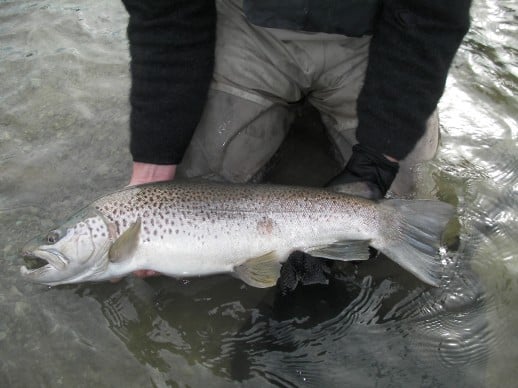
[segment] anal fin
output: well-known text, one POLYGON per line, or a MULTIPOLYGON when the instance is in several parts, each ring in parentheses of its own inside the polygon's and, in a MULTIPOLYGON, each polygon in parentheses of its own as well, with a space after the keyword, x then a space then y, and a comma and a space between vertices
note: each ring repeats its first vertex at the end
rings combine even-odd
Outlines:
POLYGON ((346 240, 344 241, 339 241, 328 245, 309 248, 305 252, 316 257, 320 257, 332 260, 345 261, 360 261, 369 259, 369 248, 370 240, 346 240))

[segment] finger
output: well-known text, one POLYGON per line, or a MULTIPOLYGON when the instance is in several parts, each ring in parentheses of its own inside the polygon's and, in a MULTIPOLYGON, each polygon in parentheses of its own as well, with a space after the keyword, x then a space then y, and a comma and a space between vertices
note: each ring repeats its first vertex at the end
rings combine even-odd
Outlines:
POLYGON ((133 272, 134 276, 141 278, 151 277, 153 276, 157 276, 161 275, 160 273, 152 270, 139 270, 133 272))

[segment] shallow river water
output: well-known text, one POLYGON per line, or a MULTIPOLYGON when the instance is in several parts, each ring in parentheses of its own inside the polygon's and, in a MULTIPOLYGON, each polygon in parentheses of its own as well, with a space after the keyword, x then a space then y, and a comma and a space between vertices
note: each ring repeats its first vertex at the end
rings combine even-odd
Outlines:
POLYGON ((436 160, 423 167, 423 181, 416 196, 422 198, 438 197, 457 206, 458 218, 447 233, 454 247, 448 257, 442 287, 428 288, 385 259, 345 267, 328 286, 308 287, 282 299, 272 290, 255 290, 228 276, 181 280, 160 277, 143 280, 129 277, 120 282, 75 285, 50 288, 28 283, 19 277, 20 249, 26 241, 50 228, 97 197, 126 184, 129 175, 128 132, 128 57, 125 30, 127 15, 119 2, 83 1, 0 1, 0 387, 100 387, 228 386, 479 387, 513 387, 518 383, 518 202, 517 3, 513 0, 477 0, 472 10, 473 26, 456 58, 441 105, 442 145, 436 160))

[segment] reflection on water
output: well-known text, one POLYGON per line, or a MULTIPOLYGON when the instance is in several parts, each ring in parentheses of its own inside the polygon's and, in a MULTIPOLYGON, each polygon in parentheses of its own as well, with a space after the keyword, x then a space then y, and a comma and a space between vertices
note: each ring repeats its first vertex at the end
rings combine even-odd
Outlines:
POLYGON ((518 311, 517 202, 518 182, 516 30, 516 4, 512 1, 480 0, 473 9, 473 27, 456 59, 441 106, 443 130, 442 147, 437 159, 423 168, 424 179, 418 197, 436 196, 458 206, 458 220, 447 233, 450 246, 442 288, 428 288, 385 258, 335 268, 336 275, 328 286, 313 286, 298 290, 288 297, 279 298, 275 290, 255 290, 226 275, 181 281, 164 278, 143 280, 128 278, 116 284, 105 283, 49 288, 26 283, 17 275, 21 260, 17 252, 26 240, 50 227, 101 194, 122 186, 128 177, 127 130, 128 57, 125 36, 126 13, 118 2, 87 1, 76 4, 58 0, 34 2, 22 1, 0 3, 0 204, 0 385, 16 387, 67 386, 229 386, 302 385, 345 386, 512 386, 518 375, 518 311))

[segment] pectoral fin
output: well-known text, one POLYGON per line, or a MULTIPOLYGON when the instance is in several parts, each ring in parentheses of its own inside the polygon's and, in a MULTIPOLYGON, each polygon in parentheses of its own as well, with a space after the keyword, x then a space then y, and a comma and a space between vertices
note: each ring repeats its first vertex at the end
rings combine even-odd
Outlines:
POLYGON ((141 227, 141 219, 139 218, 110 246, 108 258, 112 262, 119 262, 125 259, 132 257, 138 246, 141 227))
POLYGON ((273 251, 262 256, 251 259, 240 265, 235 267, 234 269, 236 276, 249 285, 258 288, 264 288, 271 287, 275 285, 280 275, 280 270, 281 266, 278 255, 273 251))
POLYGON ((350 261, 365 260, 369 259, 369 248, 370 240, 348 240, 346 241, 339 241, 329 245, 309 248, 305 252, 314 256, 333 260, 346 261, 350 261))

